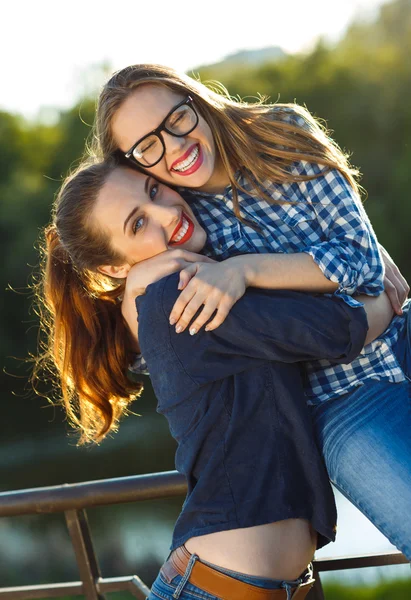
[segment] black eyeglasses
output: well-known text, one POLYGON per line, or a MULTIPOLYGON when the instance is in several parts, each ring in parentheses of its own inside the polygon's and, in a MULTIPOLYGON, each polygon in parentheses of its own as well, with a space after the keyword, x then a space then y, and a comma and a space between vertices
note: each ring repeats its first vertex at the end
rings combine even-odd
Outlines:
POLYGON ((125 157, 134 161, 139 165, 145 168, 149 168, 154 166, 160 162, 164 155, 166 150, 165 143, 161 132, 166 131, 167 133, 176 137, 183 137, 189 134, 198 126, 199 117, 192 104, 194 100, 189 96, 173 108, 167 115, 157 128, 144 136, 139 140, 125 153, 125 157))

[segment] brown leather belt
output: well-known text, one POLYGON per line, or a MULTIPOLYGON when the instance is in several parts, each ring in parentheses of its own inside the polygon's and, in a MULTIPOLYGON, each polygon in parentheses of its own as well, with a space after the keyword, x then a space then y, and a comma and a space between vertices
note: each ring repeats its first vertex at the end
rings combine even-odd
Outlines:
MULTIPOLYGON (((257 587, 243 582, 221 572, 197 560, 194 564, 188 581, 208 593, 215 596, 221 600, 287 600, 287 593, 286 589, 275 589, 271 590, 257 587)), ((191 556, 185 547, 183 546, 173 551, 166 563, 162 566, 161 570, 168 581, 171 581, 176 574, 184 575, 191 556)), ((291 595, 292 600, 303 600, 306 596, 313 585, 315 580, 311 578, 307 582, 303 583, 296 587, 292 588, 291 595)))

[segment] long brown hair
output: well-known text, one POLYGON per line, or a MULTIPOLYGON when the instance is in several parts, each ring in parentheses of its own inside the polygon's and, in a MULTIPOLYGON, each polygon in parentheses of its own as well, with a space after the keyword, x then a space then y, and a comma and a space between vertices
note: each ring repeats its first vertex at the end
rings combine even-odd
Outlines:
POLYGON ((104 264, 120 264, 123 258, 112 250, 107 235, 93 227, 89 217, 100 190, 117 165, 114 160, 81 166, 64 183, 56 199, 52 223, 45 229, 41 278, 37 288, 37 302, 41 322, 40 351, 33 377, 37 381, 46 370, 55 374, 61 386, 62 400, 70 423, 80 431, 80 442, 99 441, 110 431, 115 430, 119 419, 126 411, 131 400, 142 391, 142 384, 133 382, 127 378, 127 367, 131 359, 130 333, 123 319, 119 300, 124 292, 124 281, 111 281, 96 270, 98 266, 104 264))
POLYGON ((296 104, 266 104, 263 97, 258 103, 248 103, 231 98, 223 85, 218 82, 209 82, 207 86, 168 67, 149 64, 141 64, 127 67, 115 73, 102 89, 98 102, 91 149, 93 155, 116 156, 121 160, 125 160, 118 148, 112 132, 112 119, 125 100, 141 85, 154 84, 166 87, 172 91, 184 95, 190 94, 194 99, 196 107, 211 128, 219 155, 232 185, 235 216, 240 217, 237 195, 237 189, 241 189, 234 176, 239 168, 246 176, 251 174, 256 193, 260 193, 258 189, 266 181, 279 183, 305 180, 315 177, 296 175, 289 170, 292 163, 303 160, 324 166, 324 172, 330 169, 337 169, 343 174, 355 191, 360 191, 356 179, 358 171, 350 166, 347 156, 330 137, 327 130, 304 108, 296 104))

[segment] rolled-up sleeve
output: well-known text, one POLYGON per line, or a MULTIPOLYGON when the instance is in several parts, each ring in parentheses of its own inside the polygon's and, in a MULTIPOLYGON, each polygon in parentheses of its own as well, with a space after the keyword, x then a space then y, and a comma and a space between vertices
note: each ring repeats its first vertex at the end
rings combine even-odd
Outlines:
POLYGON ((304 252, 310 255, 326 277, 339 285, 334 295, 340 296, 347 300, 347 296, 364 293, 373 296, 378 296, 383 290, 384 268, 375 233, 359 198, 341 173, 334 169, 315 179, 303 183, 309 200, 316 215, 321 232, 321 241, 303 249, 304 252))

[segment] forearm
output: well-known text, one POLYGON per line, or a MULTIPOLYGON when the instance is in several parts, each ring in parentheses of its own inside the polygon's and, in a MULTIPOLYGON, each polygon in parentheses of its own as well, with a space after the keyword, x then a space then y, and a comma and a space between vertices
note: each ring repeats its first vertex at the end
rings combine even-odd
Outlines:
MULTIPOLYGON (((269 289, 282 289, 315 293, 333 293, 339 285, 326 279, 320 269, 309 255, 302 253, 296 254, 271 254, 257 255, 253 254, 235 257, 230 260, 239 265, 244 269, 247 286, 269 289)), ((363 295, 356 298, 363 303, 367 316, 369 328, 365 343, 369 343, 380 336, 387 328, 393 317, 393 310, 389 299, 386 293, 382 293, 379 297, 374 297, 363 295)))
MULTIPOLYGON (((247 359, 256 358, 263 360, 278 360, 282 362, 296 362, 321 358, 343 363, 348 363, 356 357, 363 347, 368 327, 365 311, 360 308, 352 308, 340 299, 298 292, 278 290, 274 291, 251 288, 234 305, 222 325, 211 332, 200 330, 196 335, 196 340, 190 360, 193 369, 203 369, 202 363, 205 359, 210 367, 213 361, 213 368, 223 368, 224 364, 219 365, 223 356, 242 356, 244 360, 241 365, 247 364, 247 359), (198 356, 204 344, 204 359, 198 356)), ((164 315, 169 315, 178 295, 174 279, 168 278, 163 296, 164 315)), ((173 343, 183 350, 187 348, 187 337, 184 333, 180 335, 173 333, 173 343)), ((144 297, 140 301, 148 303, 144 297)), ((141 326, 147 325, 143 320, 141 326)))
POLYGON ((227 259, 232 263, 233 267, 243 269, 247 287, 256 287, 264 289, 278 289, 310 292, 315 293, 332 293, 338 288, 338 284, 327 279, 312 258, 307 253, 294 253, 292 254, 252 254, 239 256, 227 259))
POLYGON ((392 319, 393 315, 393 309, 388 296, 384 291, 379 297, 363 296, 358 296, 356 299, 363 302, 365 311, 366 311, 368 323, 368 333, 365 341, 365 345, 371 342, 378 337, 385 331, 392 319))

